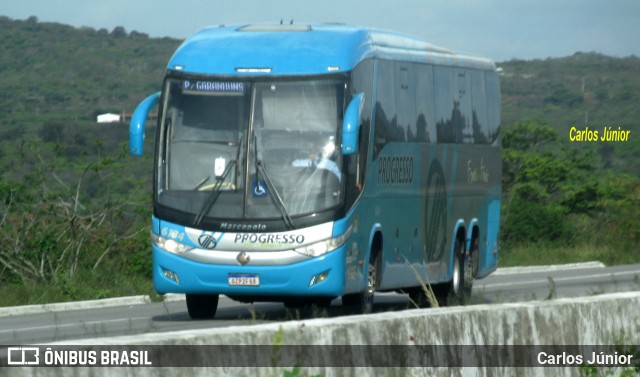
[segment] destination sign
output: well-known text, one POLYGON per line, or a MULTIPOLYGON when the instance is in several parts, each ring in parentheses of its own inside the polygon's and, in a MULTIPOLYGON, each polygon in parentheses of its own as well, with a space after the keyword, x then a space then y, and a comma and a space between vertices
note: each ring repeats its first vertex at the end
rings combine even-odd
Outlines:
POLYGON ((230 82, 208 81, 196 81, 184 80, 183 85, 183 89, 188 91, 205 92, 213 92, 236 93, 240 93, 244 91, 244 83, 240 82, 230 82))

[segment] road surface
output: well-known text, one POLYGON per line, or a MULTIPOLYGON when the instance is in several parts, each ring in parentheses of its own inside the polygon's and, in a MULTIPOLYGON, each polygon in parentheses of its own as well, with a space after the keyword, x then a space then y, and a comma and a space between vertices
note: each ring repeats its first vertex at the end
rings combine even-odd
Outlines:
MULTIPOLYGON (((215 320, 193 321, 189 319, 184 300, 174 300, 162 302, 123 305, 100 308, 91 307, 49 312, 42 312, 42 307, 34 312, 11 315, 12 309, 4 309, 4 315, 0 316, 0 344, 9 345, 44 343, 66 340, 93 338, 190 329, 235 326, 249 326, 261 323, 326 316, 332 317, 354 314, 341 306, 341 299, 335 299, 329 309, 314 309, 303 312, 289 311, 278 303, 241 304, 221 296, 215 320)), ((485 279, 475 281, 471 304, 501 303, 594 295, 604 293, 628 291, 640 291, 640 264, 610 267, 590 265, 562 266, 528 269, 503 269, 485 279)), ((412 307, 407 295, 385 293, 375 295, 374 311, 404 310, 412 307)), ((84 303, 77 303, 78 307, 82 307, 84 303)))

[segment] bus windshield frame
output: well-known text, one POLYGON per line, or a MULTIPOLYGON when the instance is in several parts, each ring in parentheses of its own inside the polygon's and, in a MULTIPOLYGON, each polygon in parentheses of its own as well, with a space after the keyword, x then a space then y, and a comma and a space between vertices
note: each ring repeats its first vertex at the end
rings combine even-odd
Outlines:
POLYGON ((343 206, 345 198, 343 157, 340 151, 342 123, 348 95, 348 75, 341 74, 290 78, 239 78, 204 76, 170 76, 166 78, 161 100, 155 162, 154 197, 154 210, 162 209, 164 219, 200 228, 208 228, 207 224, 223 221, 273 221, 283 223, 286 228, 295 228, 291 219, 329 212, 343 206))

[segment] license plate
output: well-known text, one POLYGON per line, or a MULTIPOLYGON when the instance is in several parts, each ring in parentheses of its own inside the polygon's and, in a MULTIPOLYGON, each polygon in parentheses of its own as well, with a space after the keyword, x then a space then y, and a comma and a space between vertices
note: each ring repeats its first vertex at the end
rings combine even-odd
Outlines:
POLYGON ((255 274, 228 274, 228 282, 229 286, 260 286, 260 280, 259 275, 255 274))

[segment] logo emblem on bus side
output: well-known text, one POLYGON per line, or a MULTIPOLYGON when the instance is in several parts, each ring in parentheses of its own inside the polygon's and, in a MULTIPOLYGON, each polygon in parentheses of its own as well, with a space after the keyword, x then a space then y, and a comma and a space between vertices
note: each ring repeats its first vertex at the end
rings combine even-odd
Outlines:
POLYGON ((246 252, 242 251, 244 252, 239 253, 236 259, 242 265, 244 265, 250 261, 250 256, 246 254, 246 252))
POLYGON ((427 241, 426 256, 426 262, 440 260, 444 254, 446 242, 446 227, 448 219, 447 204, 447 194, 445 184, 446 180, 442 166, 438 160, 433 160, 429 168, 427 179, 426 216, 425 220, 427 241))
POLYGON ((201 234, 198 239, 198 243, 204 248, 209 250, 214 249, 217 245, 217 240, 210 234, 201 234))

